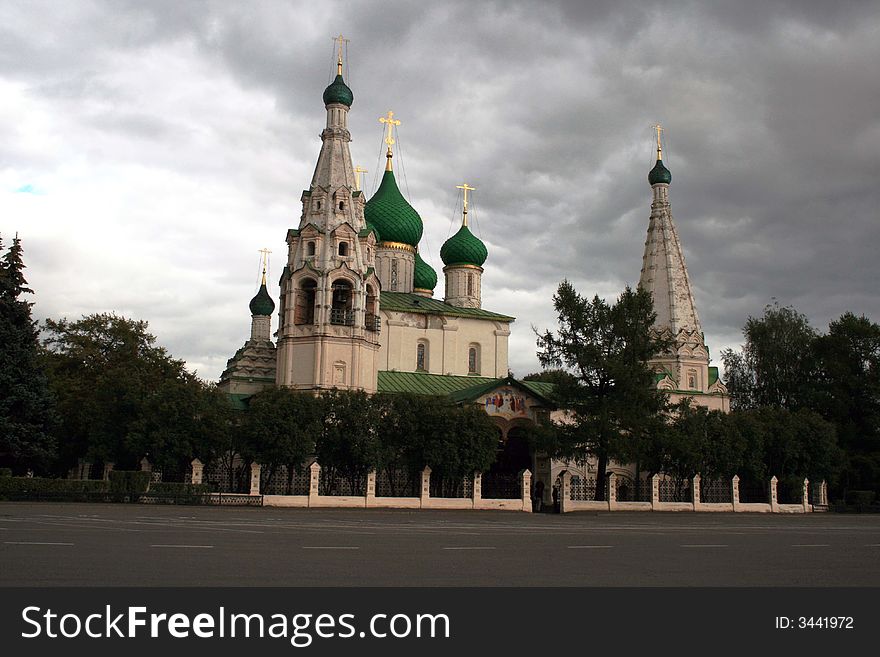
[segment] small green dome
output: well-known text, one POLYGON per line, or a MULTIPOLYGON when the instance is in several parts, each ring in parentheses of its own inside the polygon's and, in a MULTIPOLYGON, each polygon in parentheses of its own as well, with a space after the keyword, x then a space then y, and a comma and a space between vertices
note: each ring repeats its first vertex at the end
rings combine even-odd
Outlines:
POLYGON ((345 83, 341 74, 338 74, 334 80, 325 90, 323 94, 323 101, 326 106, 332 103, 340 103, 349 107, 353 104, 353 94, 351 90, 345 83))
POLYGON ((661 159, 658 159, 655 165, 648 175, 648 180, 651 185, 662 183, 669 184, 671 181, 671 173, 664 165, 661 159))
POLYGON ((467 264, 481 266, 486 260, 488 253, 486 247, 483 242, 471 233, 468 227, 463 225, 458 232, 446 241, 441 248, 440 255, 445 265, 467 264))
POLYGON ((250 302, 249 307, 252 315, 265 316, 271 316, 275 308, 275 304, 269 294, 265 283, 263 283, 260 288, 257 294, 250 302))
POLYGON ((386 171, 379 188, 366 204, 364 210, 364 215, 367 223, 372 225, 378 232, 382 241, 403 243, 415 247, 420 240, 423 232, 423 225, 420 216, 404 198, 398 188, 392 171, 386 171))
POLYGON ((438 278, 437 274, 433 268, 416 253, 415 258, 413 287, 417 289, 434 290, 437 284, 438 278))

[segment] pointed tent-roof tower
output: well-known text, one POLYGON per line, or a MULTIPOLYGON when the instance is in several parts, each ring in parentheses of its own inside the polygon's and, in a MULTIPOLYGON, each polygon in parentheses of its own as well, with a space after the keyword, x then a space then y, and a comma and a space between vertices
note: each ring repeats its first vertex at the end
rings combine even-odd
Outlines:
POLYGON ((639 287, 651 293, 656 316, 654 328, 672 338, 673 345, 669 352, 658 355, 650 362, 658 373, 658 386, 682 397, 691 397, 704 405, 722 410, 730 410, 725 387, 718 381, 717 368, 709 368, 709 353, 705 344, 702 330, 680 240, 673 219, 668 195, 671 173, 662 160, 661 126, 657 125, 657 160, 648 177, 653 195, 639 287), (710 399, 701 395, 714 395, 710 399))

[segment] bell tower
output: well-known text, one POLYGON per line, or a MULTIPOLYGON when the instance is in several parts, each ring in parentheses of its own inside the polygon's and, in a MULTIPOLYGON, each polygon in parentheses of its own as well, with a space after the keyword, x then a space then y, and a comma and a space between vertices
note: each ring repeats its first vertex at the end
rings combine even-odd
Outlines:
POLYGON ((280 279, 281 297, 279 315, 277 372, 276 383, 280 386, 318 390, 336 388, 376 392, 379 339, 379 281, 375 273, 376 233, 364 220, 364 197, 359 189, 349 150, 350 134, 347 121, 354 95, 343 79, 343 52, 346 41, 340 34, 338 41, 337 75, 323 93, 327 124, 321 134, 322 145, 309 189, 302 193, 302 212, 298 228, 287 230, 287 262, 280 279))

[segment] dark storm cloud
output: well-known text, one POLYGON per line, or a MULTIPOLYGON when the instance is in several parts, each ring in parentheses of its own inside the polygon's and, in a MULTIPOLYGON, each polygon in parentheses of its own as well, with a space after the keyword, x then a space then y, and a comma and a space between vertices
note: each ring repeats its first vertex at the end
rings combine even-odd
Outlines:
MULTIPOLYGON (((383 167, 380 116, 390 108, 402 120, 396 165, 405 192, 426 221, 426 259, 440 269, 439 246, 455 227, 456 185, 465 180, 479 188, 474 198, 475 229, 490 246, 484 283, 485 307, 519 316, 511 340, 511 366, 519 375, 537 367, 530 325, 553 326, 550 296, 561 278, 575 280, 584 294, 612 295, 638 279, 651 196, 646 175, 652 164, 652 123, 666 126, 664 158, 673 173, 671 200, 705 331, 714 352, 735 341, 746 318, 772 300, 795 305, 821 327, 847 309, 880 318, 877 209, 874 197, 880 154, 879 11, 875 2, 805 2, 801 1, 636 3, 612 2, 364 2, 354 3, 102 2, 5 8, 0 35, 0 71, 5 79, 24 83, 54 106, 83 112, 75 128, 93 132, 106 150, 125 150, 117 139, 138 145, 131 157, 227 190, 229 203, 256 213, 251 217, 218 221, 213 240, 187 245, 193 267, 245 257, 227 250, 272 236, 276 257, 283 252, 283 231, 298 222, 298 192, 307 186, 320 144, 316 136, 324 124, 320 93, 334 72, 331 36, 341 31, 350 39, 346 77, 356 95, 350 122, 354 160, 369 169, 367 191, 383 167), (188 118, 119 108, 132 92, 101 73, 119 58, 153 57, 182 45, 190 49, 198 76, 205 70, 230 79, 244 96, 209 98, 218 113, 249 94, 274 99, 271 108, 218 119, 203 131, 188 118), (225 141, 225 156, 205 147, 205 139, 225 141), (161 144, 172 142, 179 152, 167 159, 161 144)), ((223 328, 208 336, 196 329, 198 311, 160 299, 154 312, 167 318, 174 353, 201 364, 202 373, 213 377, 245 336, 247 321, 223 295, 248 296, 232 283, 250 264, 228 267, 216 290, 202 289, 223 328)), ((14 145, 14 127, 0 128, 2 161, 42 161, 33 150, 14 145)), ((211 199, 192 199, 178 207, 184 213, 211 199)), ((151 307, 141 304, 136 309, 149 320, 151 307)), ((209 206, 220 215, 223 202, 209 206)))

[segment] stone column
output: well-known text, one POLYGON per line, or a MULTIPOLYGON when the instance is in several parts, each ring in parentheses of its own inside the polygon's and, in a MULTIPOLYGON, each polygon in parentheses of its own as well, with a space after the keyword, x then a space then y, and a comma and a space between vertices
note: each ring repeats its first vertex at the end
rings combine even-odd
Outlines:
POLYGON ((427 506, 430 498, 430 481, 432 469, 426 465, 421 474, 420 504, 423 509, 427 506))
POLYGON ((113 470, 115 465, 113 462, 108 462, 104 464, 102 479, 105 481, 108 481, 110 477, 109 476, 113 470))
POLYGON ((776 476, 773 476, 770 481, 770 502, 771 512, 775 513, 779 511, 778 498, 777 488, 778 484, 778 480, 776 476))
POLYGON ((740 499, 739 486, 740 478, 735 474, 731 481, 731 488, 732 486, 731 496, 733 511, 735 512, 739 510, 740 499))
POLYGON ((565 513, 571 510, 571 474, 568 470, 564 470, 559 474, 560 482, 559 499, 560 509, 560 513, 565 513))
POLYGON ((812 509, 810 502, 809 495, 809 480, 805 477, 803 484, 802 497, 802 501, 803 509, 805 513, 810 512, 812 509))
POLYGON ((614 510, 617 506, 617 494, 616 481, 617 475, 613 472, 611 472, 606 479, 608 489, 606 498, 608 504, 609 510, 614 510))
POLYGON ((251 463, 250 482, 250 495, 260 495, 260 488, 261 466, 259 463, 251 463))
POLYGON ((521 489, 522 507, 523 511, 532 512, 533 508, 533 505, 531 497, 531 481, 532 475, 530 470, 526 469, 520 472, 521 484, 521 489))
POLYGON ((699 506, 701 505, 701 500, 700 487, 701 477, 699 474, 695 474, 691 480, 691 484, 692 502, 694 511, 697 511, 699 506))
POLYGON ((478 508, 482 501, 481 485, 482 477, 482 473, 476 471, 473 476, 473 488, 472 492, 473 504, 473 508, 478 508))
POLYGON ((660 501, 659 488, 659 483, 660 477, 657 473, 651 477, 651 498, 652 510, 659 510, 660 501))
POLYGON ((88 480, 90 476, 91 471, 92 463, 83 459, 79 459, 79 467, 78 478, 82 480, 88 480))
POLYGON ((143 472, 152 472, 152 465, 146 456, 141 459, 140 464, 140 470, 143 472))
POLYGON ((369 507, 374 505, 376 494, 376 471, 372 469, 367 473, 365 499, 365 506, 369 507))
POLYGON ((321 467, 317 462, 313 462, 309 467, 309 473, 310 477, 309 486, 309 506, 316 502, 319 495, 319 480, 321 467))
POLYGON ((822 480, 820 487, 820 503, 824 506, 828 506, 829 502, 828 497, 828 491, 827 480, 822 480))
POLYGON ((203 483, 203 477, 204 465, 197 457, 191 463, 191 469, 190 480, 193 485, 199 485, 203 483))

